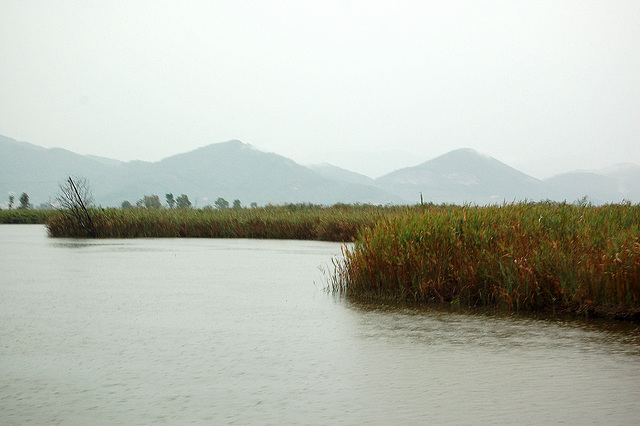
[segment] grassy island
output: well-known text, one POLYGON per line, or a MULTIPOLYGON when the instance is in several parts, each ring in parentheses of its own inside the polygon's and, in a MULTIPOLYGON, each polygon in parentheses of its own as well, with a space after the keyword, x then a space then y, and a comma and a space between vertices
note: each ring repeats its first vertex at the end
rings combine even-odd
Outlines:
POLYGON ((140 237, 175 237, 297 239, 354 242, 344 248, 344 257, 338 261, 330 284, 334 291, 352 298, 420 302, 440 302, 463 306, 495 307, 516 310, 566 312, 640 320, 640 205, 627 204, 593 205, 544 202, 481 207, 434 205, 383 207, 368 205, 337 205, 329 207, 303 204, 233 209, 90 209, 92 231, 80 225, 73 215, 62 212, 48 218, 49 235, 55 237, 135 238, 140 237))
POLYGON ((353 247, 344 249, 344 258, 338 265, 332 284, 335 291, 358 298, 424 302, 441 302, 470 306, 492 306, 515 310, 566 312, 640 320, 640 206, 631 204, 598 206, 549 203, 524 203, 490 207, 445 207, 410 208, 403 214, 381 220, 375 226, 363 229, 353 247))
MULTIPOLYGON (((372 226, 383 217, 404 210, 400 207, 381 207, 370 205, 347 205, 339 204, 329 207, 307 204, 291 204, 280 206, 270 206, 259 208, 197 209, 89 209, 93 224, 92 237, 101 238, 138 238, 143 237, 166 238, 182 237, 191 238, 240 238, 317 240, 342 242, 353 241, 363 227, 372 226)), ((87 237, 89 233, 72 215, 63 212, 50 220, 47 225, 51 237, 87 237)))

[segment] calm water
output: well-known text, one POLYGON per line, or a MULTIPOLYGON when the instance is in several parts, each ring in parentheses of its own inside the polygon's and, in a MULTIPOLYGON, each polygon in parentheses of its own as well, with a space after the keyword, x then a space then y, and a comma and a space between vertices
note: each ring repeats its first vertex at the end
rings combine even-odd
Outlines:
POLYGON ((437 309, 354 304, 327 294, 323 272, 341 252, 338 243, 244 240, 157 239, 80 241, 48 238, 43 226, 0 225, 0 424, 47 423, 294 423, 317 424, 516 423, 521 424, 568 423, 637 424, 640 418, 640 329, 627 323, 464 313, 437 309))

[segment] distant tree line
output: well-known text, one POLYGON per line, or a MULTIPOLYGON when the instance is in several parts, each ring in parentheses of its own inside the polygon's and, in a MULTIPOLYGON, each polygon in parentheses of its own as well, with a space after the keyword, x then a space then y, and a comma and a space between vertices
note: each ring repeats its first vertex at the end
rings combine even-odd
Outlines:
MULTIPOLYGON (((20 203, 17 208, 21 210, 29 209, 33 208, 30 202, 29 195, 25 192, 23 192, 20 197, 19 199, 19 203, 20 203)), ((11 210, 13 209, 15 202, 15 196, 13 195, 9 195, 9 198, 8 209, 11 210)))
MULTIPOLYGON (((53 210, 57 208, 53 201, 49 200, 48 202, 42 202, 36 206, 31 203, 29 195, 25 192, 23 192, 18 199, 18 204, 16 207, 16 199, 15 195, 9 195, 8 199, 8 203, 6 205, 9 211, 10 210, 53 210)), ((0 210, 3 210, 3 208, 0 204, 0 210)))
MULTIPOLYGON (((125 209, 134 208, 161 209, 163 208, 174 209, 187 209, 192 208, 192 204, 187 195, 183 194, 175 198, 172 192, 165 195, 166 204, 163 205, 158 195, 145 195, 140 199, 134 205, 127 200, 121 204, 121 208, 125 209)), ((231 205, 226 199, 220 197, 215 200, 214 204, 205 206, 204 209, 217 209, 221 210, 230 208, 239 209, 243 207, 241 202, 239 199, 235 199, 231 205)), ((256 208, 258 203, 251 203, 251 208, 256 208)))
MULTIPOLYGON (((230 208, 239 209, 243 207, 239 199, 234 199, 232 206, 230 204, 225 198, 219 197, 215 201, 213 206, 205 206, 205 209, 213 209, 213 208, 222 210, 230 208)), ((251 203, 251 207, 253 208, 257 207, 257 203, 251 203)))
MULTIPOLYGON (((121 208, 126 209, 135 208, 158 209, 168 208, 169 209, 187 209, 192 208, 192 203, 186 194, 182 194, 176 198, 172 193, 165 194, 166 205, 163 205, 158 195, 145 195, 134 204, 127 200, 121 202, 121 208)), ((235 199, 231 205, 225 198, 220 197, 215 200, 214 204, 205 206, 204 209, 217 209, 222 210, 231 208, 238 209, 243 207, 240 199, 235 199)), ((19 206, 15 206, 16 200, 14 195, 9 195, 8 209, 32 209, 33 207, 30 202, 29 195, 25 192, 18 198, 19 206)), ((61 187, 62 190, 69 188, 67 186, 77 181, 82 189, 89 193, 90 189, 86 179, 79 177, 75 177, 71 181, 67 180, 61 187)), ((53 209, 54 205, 51 202, 47 203, 43 203, 37 208, 41 210, 53 209)), ((250 208, 257 208, 258 204, 254 202, 250 204, 250 208)), ((57 200, 60 204, 60 196, 57 200)))

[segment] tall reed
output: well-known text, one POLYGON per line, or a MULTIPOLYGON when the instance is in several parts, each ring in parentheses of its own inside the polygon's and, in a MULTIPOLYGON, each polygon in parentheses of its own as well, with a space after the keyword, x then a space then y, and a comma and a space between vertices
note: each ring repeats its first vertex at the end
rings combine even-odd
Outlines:
POLYGON ((10 210, 0 210, 0 224, 45 224, 50 219, 58 213, 56 210, 21 209, 20 209, 14 209, 10 210))
MULTIPOLYGON (((352 241, 363 227, 372 225, 380 218, 403 209, 399 207, 388 207, 384 208, 370 205, 337 205, 329 207, 302 204, 258 208, 248 208, 215 210, 211 209, 176 209, 172 210, 160 209, 95 209, 90 212, 94 225, 96 238, 176 237, 212 238, 303 239, 307 240, 352 241)), ((50 220, 47 225, 50 235, 54 237, 87 237, 70 215, 59 215, 50 220)))
POLYGON ((526 203, 487 207, 463 206, 436 207, 408 209, 405 213, 381 220, 375 227, 363 229, 353 247, 344 249, 344 259, 338 263, 332 286, 334 290, 354 297, 411 301, 433 301, 478 306, 497 306, 517 310, 550 310, 638 318, 640 311, 640 206, 631 204, 597 206, 548 203, 526 203))

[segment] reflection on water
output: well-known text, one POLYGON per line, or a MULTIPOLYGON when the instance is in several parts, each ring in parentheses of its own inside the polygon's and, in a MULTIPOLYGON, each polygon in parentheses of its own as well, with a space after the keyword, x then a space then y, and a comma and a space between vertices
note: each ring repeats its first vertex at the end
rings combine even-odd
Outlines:
POLYGON ((320 242, 186 239, 96 240, 52 240, 41 226, 0 226, 0 253, 3 269, 0 285, 0 418, 3 423, 240 423, 371 424, 584 423, 635 424, 640 415, 640 333, 636 324, 584 319, 515 315, 429 306, 358 303, 328 294, 320 267, 330 267, 332 258, 340 255, 340 245, 320 242))
POLYGON ((51 244, 52 246, 60 248, 79 249, 88 247, 92 245, 85 240, 63 239, 65 240, 56 241, 51 244))
POLYGON ((431 345, 451 345, 480 346, 486 349, 503 350, 519 348, 544 348, 556 350, 563 347, 579 351, 600 351, 611 354, 626 354, 632 356, 640 356, 640 324, 622 321, 564 316, 539 315, 524 312, 512 313, 487 309, 467 309, 438 305, 423 305, 403 303, 379 303, 345 300, 346 305, 358 313, 358 319, 381 335, 391 335, 395 338, 411 340, 431 345))
POLYGON ((163 249, 159 244, 157 247, 147 246, 139 246, 127 244, 126 240, 98 240, 76 239, 51 239, 48 242, 51 247, 63 249, 94 249, 110 251, 125 251, 132 252, 155 251, 159 251, 163 249))

